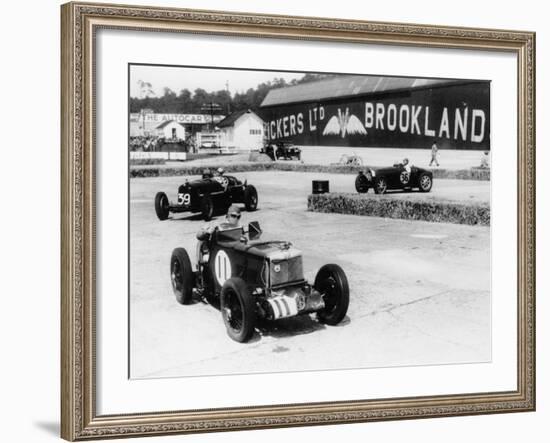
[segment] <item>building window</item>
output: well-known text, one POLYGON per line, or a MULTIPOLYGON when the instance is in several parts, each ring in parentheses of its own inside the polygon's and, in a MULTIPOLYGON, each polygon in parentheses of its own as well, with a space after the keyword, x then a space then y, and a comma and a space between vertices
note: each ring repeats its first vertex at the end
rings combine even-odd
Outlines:
POLYGON ((262 130, 260 129, 250 129, 250 135, 260 135, 262 134, 262 130))

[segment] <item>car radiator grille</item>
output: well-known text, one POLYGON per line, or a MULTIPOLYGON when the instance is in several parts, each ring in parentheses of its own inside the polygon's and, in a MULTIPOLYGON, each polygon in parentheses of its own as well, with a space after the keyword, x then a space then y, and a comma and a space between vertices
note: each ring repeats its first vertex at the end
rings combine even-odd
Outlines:
POLYGON ((299 281, 303 279, 303 274, 302 257, 300 256, 285 260, 271 262, 270 268, 271 282, 271 286, 275 286, 289 282, 299 281))

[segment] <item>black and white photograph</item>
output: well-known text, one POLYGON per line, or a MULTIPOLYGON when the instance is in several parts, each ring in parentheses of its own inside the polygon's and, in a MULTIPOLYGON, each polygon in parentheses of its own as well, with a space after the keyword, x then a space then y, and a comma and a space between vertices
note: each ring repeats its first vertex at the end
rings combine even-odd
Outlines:
POLYGON ((130 64, 128 75, 129 115, 129 376, 136 379, 476 363, 491 362, 491 180, 491 82, 484 80, 309 72, 284 72, 189 66, 130 64))
POLYGON ((550 261, 550 204, 545 192, 550 186, 549 82, 550 30, 544 3, 527 0, 513 8, 467 0, 446 8, 437 0, 366 2, 179 0, 133 0, 127 4, 102 0, 8 2, 3 28, 3 142, 2 292, 3 296, 2 442, 108 441, 222 443, 343 442, 465 443, 488 440, 500 443, 544 442, 550 415, 550 323, 545 318, 550 309, 550 273, 544 271, 550 261))

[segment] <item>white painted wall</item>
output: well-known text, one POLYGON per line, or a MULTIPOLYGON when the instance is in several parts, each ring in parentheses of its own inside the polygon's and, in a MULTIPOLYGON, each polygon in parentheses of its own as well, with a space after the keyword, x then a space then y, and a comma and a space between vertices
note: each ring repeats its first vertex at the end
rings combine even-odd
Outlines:
POLYGON ((235 121, 234 125, 229 127, 221 128, 222 136, 221 142, 223 147, 231 149, 247 150, 260 149, 262 145, 263 135, 263 121, 254 113, 245 113, 235 121))
POLYGON ((185 136, 186 132, 184 127, 175 121, 171 121, 165 126, 161 128, 156 128, 156 135, 162 137, 169 139, 173 138, 173 132, 175 129, 175 134, 176 134, 175 138, 185 140, 185 136))

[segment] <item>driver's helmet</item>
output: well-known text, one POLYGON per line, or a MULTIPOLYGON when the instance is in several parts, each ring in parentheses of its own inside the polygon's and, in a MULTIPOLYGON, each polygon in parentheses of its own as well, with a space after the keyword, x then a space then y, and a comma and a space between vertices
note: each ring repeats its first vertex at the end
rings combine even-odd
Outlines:
POLYGON ((225 171, 223 168, 219 167, 217 170, 217 174, 221 176, 222 175, 226 172, 225 171))
POLYGON ((404 166, 408 164, 409 162, 408 158, 404 158, 402 163, 404 166))

